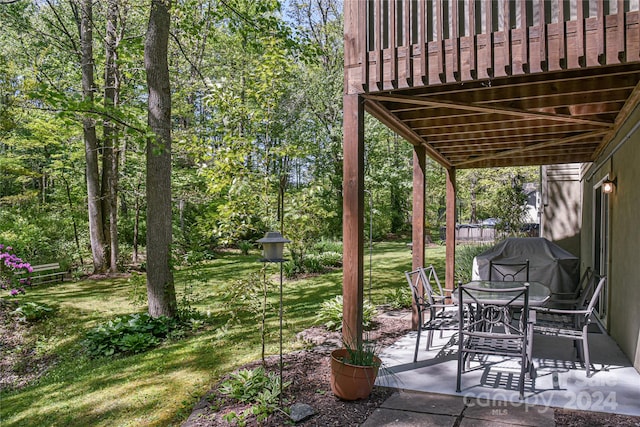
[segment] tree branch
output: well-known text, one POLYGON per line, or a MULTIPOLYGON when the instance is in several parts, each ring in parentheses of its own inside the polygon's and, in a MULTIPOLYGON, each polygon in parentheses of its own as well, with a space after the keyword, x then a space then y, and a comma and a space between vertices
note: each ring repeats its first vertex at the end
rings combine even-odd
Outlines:
POLYGON ((21 105, 21 108, 28 109, 44 111, 57 112, 68 112, 88 114, 93 114, 113 121, 125 127, 133 130, 143 135, 147 135, 147 130, 142 128, 137 127, 128 123, 123 120, 105 112, 98 111, 94 109, 64 109, 44 107, 39 107, 28 105, 21 105))

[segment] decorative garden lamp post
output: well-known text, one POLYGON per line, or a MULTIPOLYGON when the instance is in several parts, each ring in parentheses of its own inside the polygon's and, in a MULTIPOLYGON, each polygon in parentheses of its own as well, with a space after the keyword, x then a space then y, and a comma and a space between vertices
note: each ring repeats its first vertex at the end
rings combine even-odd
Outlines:
POLYGON ((279 353, 280 359, 279 363, 280 385, 279 404, 282 405, 283 375, 283 357, 282 353, 283 349, 283 341, 282 337, 283 323, 283 262, 287 261, 283 257, 284 244, 291 241, 283 237, 281 233, 277 232, 267 232, 263 238, 258 240, 257 242, 262 244, 263 250, 263 257, 260 261, 264 263, 268 262, 280 264, 280 293, 279 316, 280 332, 279 353))

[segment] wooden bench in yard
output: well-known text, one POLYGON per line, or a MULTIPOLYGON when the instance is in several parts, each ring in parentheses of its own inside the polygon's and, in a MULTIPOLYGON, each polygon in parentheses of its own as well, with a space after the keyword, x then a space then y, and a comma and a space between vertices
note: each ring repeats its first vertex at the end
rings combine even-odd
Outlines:
MULTIPOLYGON (((64 280, 64 276, 65 272, 60 270, 61 269, 60 264, 56 262, 57 263, 52 263, 32 266, 32 272, 28 275, 31 279, 31 285, 47 283, 54 282, 61 282, 64 280)), ((25 273, 19 275, 25 277, 27 277, 25 273)))

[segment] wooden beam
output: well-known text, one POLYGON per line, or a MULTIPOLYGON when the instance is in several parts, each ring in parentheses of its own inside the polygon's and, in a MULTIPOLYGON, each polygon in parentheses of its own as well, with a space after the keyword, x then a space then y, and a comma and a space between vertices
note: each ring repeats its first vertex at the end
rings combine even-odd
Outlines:
POLYGON ((344 343, 355 348, 362 342, 363 302, 363 278, 364 274, 363 263, 364 189, 364 114, 363 101, 359 95, 344 95, 343 148, 343 289, 343 327, 342 334, 344 343))
MULTIPOLYGON (((471 144, 459 141, 454 143, 443 142, 436 146, 439 151, 448 157, 457 154, 463 153, 469 155, 473 154, 478 155, 484 153, 494 153, 503 150, 515 149, 513 147, 523 147, 527 144, 534 144, 548 142, 550 138, 543 135, 535 139, 527 138, 527 142, 520 142, 516 145, 513 141, 498 142, 490 141, 486 142, 482 141, 475 142, 471 144)), ((600 139, 596 140, 590 140, 576 141, 572 143, 572 152, 575 147, 590 147, 591 152, 600 142, 600 139)), ((556 148, 567 151, 565 146, 561 146, 556 148)), ((545 150, 548 150, 554 147, 546 147, 545 150)))
POLYGON ((414 132, 411 128, 401 121, 382 106, 379 102, 366 99, 365 107, 367 111, 381 122, 394 131, 403 138, 415 146, 423 145, 430 157, 445 167, 449 167, 451 166, 447 159, 443 157, 440 153, 428 144, 424 139, 414 132))
MULTIPOLYGON (((414 146, 413 159, 413 189, 412 212, 412 266, 414 270, 425 265, 425 204, 426 182, 426 150, 424 146, 414 146)), ((412 330, 416 330, 421 319, 419 318, 417 309, 414 305, 412 308, 412 319, 411 324, 412 330)))
POLYGON ((584 124, 600 126, 608 128, 613 126, 609 123, 595 120, 591 120, 547 113, 533 112, 532 111, 501 107, 496 107, 482 106, 475 104, 469 104, 458 102, 435 100, 423 97, 418 98, 409 96, 399 95, 366 95, 367 100, 402 102, 409 104, 442 107, 470 111, 501 114, 523 117, 532 117, 578 124, 584 124))
POLYGON ((515 154, 538 150, 549 147, 566 144, 569 144, 576 141, 580 141, 587 138, 592 138, 602 136, 608 133, 608 131, 598 131, 586 133, 579 135, 561 139, 541 143, 527 146, 522 148, 507 150, 497 153, 493 153, 486 156, 479 157, 456 164, 456 167, 462 167, 468 164, 490 159, 492 160, 504 157, 509 157, 515 154))
MULTIPOLYGON (((470 146, 474 143, 487 142, 513 142, 517 147, 524 146, 525 142, 533 138, 538 139, 543 138, 546 143, 552 138, 563 138, 576 132, 574 129, 570 133, 567 129, 547 132, 528 132, 526 128, 522 133, 497 133, 489 130, 483 132, 469 133, 465 135, 459 136, 452 133, 443 135, 433 135, 429 136, 430 145, 439 152, 443 145, 447 145, 458 142, 466 142, 473 141, 470 146)), ((584 132, 579 135, 585 135, 584 132)), ((606 132, 604 129, 602 132, 606 132)))
POLYGON ((366 28, 359 23, 363 22, 364 10, 364 6, 359 2, 345 2, 343 11, 344 19, 344 91, 349 93, 362 92, 365 88, 368 81, 366 76, 368 69, 366 62, 368 58, 366 50, 366 28), (353 70, 354 72, 359 69, 358 78, 351 75, 353 70))
POLYGON ((455 279, 455 248, 456 244, 455 237, 456 215, 456 167, 446 168, 446 231, 445 242, 446 246, 445 265, 445 288, 453 291, 455 279))
POLYGON ((581 132, 593 130, 594 126, 588 126, 563 123, 556 123, 545 119, 531 118, 509 118, 498 120, 499 119, 479 121, 472 120, 466 121, 460 121, 445 125, 440 123, 421 125, 414 122, 411 127, 420 135, 429 135, 438 136, 450 134, 461 135, 477 132, 499 132, 512 131, 519 132, 525 130, 530 132, 540 130, 543 132, 550 130, 563 129, 567 131, 572 131, 581 132), (418 132, 422 130, 426 132, 418 132))
POLYGON ((576 155, 572 153, 571 154, 554 156, 535 156, 525 159, 513 159, 515 158, 488 160, 468 165, 468 166, 458 168, 460 169, 481 168, 507 167, 520 166, 545 165, 575 163, 587 163, 592 161, 590 155, 576 155))
POLYGON ((614 124, 610 131, 604 136, 600 145, 594 153, 593 157, 594 161, 606 147, 610 143, 636 107, 640 102, 640 81, 630 95, 622 108, 616 117, 614 124))

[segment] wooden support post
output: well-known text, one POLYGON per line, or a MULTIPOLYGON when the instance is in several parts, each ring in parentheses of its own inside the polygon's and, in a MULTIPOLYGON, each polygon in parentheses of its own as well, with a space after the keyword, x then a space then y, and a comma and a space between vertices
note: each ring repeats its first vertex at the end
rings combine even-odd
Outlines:
POLYGON ((343 294, 343 342, 347 345, 355 347, 361 344, 362 340, 363 305, 363 278, 364 274, 363 263, 364 189, 364 102, 359 96, 355 95, 344 95, 343 148, 343 294))
MULTIPOLYGON (((425 266, 425 216, 426 162, 426 148, 421 145, 419 146, 414 146, 413 159, 413 195, 412 218, 412 268, 414 269, 425 266)), ((412 320, 411 324, 412 330, 417 330, 419 319, 415 305, 412 309, 412 320)))
POLYGON ((452 167, 446 170, 446 254, 445 288, 451 290, 454 288, 455 276, 455 250, 456 242, 455 238, 456 218, 456 169, 452 167))

